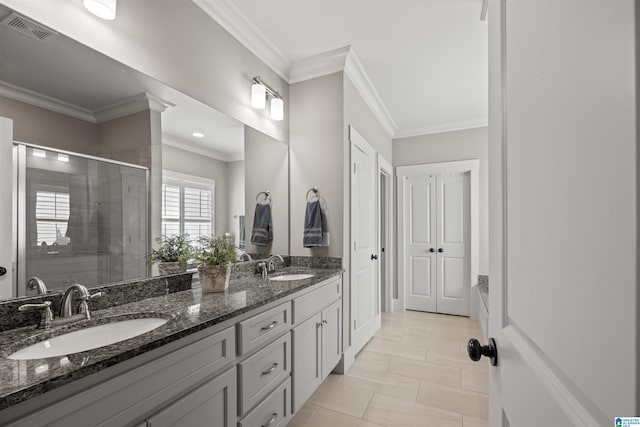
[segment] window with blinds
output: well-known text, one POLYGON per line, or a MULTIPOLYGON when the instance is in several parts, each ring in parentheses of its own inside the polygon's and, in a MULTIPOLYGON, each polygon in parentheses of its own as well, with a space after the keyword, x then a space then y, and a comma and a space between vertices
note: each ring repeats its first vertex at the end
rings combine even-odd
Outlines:
POLYGON ((35 210, 36 222, 37 244, 44 242, 48 245, 55 243, 64 244, 67 240, 62 238, 66 235, 70 211, 69 193, 49 191, 36 191, 36 203, 35 210))
POLYGON ((213 235, 214 204, 213 197, 214 185, 213 181, 200 181, 197 177, 179 176, 164 172, 162 191, 162 235, 168 236, 188 234, 190 239, 194 241, 201 236, 213 235))

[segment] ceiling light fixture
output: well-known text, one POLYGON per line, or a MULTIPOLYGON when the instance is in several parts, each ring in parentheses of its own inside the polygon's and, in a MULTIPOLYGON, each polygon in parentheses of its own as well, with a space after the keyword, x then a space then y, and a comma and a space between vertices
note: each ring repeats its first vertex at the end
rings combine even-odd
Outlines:
POLYGON ((254 108, 259 109, 265 108, 267 96, 271 96, 270 105, 271 109, 270 113, 273 120, 283 120, 284 112, 284 102, 280 94, 263 81, 262 81, 258 75, 252 79, 252 92, 251 103, 254 108))
POLYGON ((115 19, 116 13, 116 4, 117 0, 83 0, 83 3, 86 9, 90 11, 93 14, 103 19, 107 20, 111 20, 115 19))
POLYGON ((197 138, 203 138, 205 135, 203 133, 199 132, 193 132, 192 135, 193 136, 197 138))

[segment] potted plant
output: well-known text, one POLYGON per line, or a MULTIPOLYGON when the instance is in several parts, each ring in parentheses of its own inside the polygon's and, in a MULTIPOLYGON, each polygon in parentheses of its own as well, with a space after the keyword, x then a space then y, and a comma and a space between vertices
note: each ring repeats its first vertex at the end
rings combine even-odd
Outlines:
POLYGON ((196 250, 195 259, 201 263, 198 269, 201 287, 203 292, 223 292, 228 288, 230 276, 230 265, 235 259, 235 251, 233 239, 226 236, 215 237, 211 236, 204 236, 199 239, 199 246, 196 250))
POLYGON ((185 272, 188 260, 193 256, 193 249, 187 238, 187 235, 177 235, 175 236, 158 238, 159 247, 151 252, 147 257, 147 261, 150 265, 157 262, 160 274, 165 275, 185 272))

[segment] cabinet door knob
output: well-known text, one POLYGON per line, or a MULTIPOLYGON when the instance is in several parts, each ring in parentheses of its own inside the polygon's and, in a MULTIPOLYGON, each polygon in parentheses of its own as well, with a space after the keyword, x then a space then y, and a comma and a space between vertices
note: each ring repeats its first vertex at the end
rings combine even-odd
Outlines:
POLYGON ((7 269, 4 267, 0 267, 0 276, 4 276, 7 273, 7 269))
POLYGON ((327 320, 323 320, 322 323, 324 325, 325 325, 329 322, 327 320))
POLYGON ((440 253, 444 252, 443 248, 438 248, 438 252, 440 253))
POLYGON ((433 253, 435 252, 435 249, 434 248, 430 248, 428 251, 428 252, 433 253))
POLYGON ((470 339, 467 345, 467 351, 469 358, 473 361, 479 361, 483 355, 484 356, 489 358, 492 366, 497 366, 498 357, 496 344, 494 338, 490 337, 488 340, 488 345, 482 346, 477 339, 470 339))
POLYGON ((377 260, 378 258, 378 256, 374 254, 371 255, 371 260, 377 260))

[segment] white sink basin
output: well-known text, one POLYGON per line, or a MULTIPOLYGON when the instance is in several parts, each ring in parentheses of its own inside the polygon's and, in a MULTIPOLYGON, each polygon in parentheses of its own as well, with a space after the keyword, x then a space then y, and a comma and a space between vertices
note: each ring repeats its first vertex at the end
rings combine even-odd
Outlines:
POLYGON ((42 341, 17 351, 9 355, 8 359, 19 360, 26 360, 60 356, 81 352, 105 346, 132 338, 150 331, 164 325, 169 319, 155 318, 139 318, 119 321, 91 327, 71 332, 42 341))
POLYGON ((290 281, 301 280, 313 277, 314 275, 315 274, 302 273, 300 274, 287 274, 271 277, 270 276, 269 280, 274 281, 290 281))

